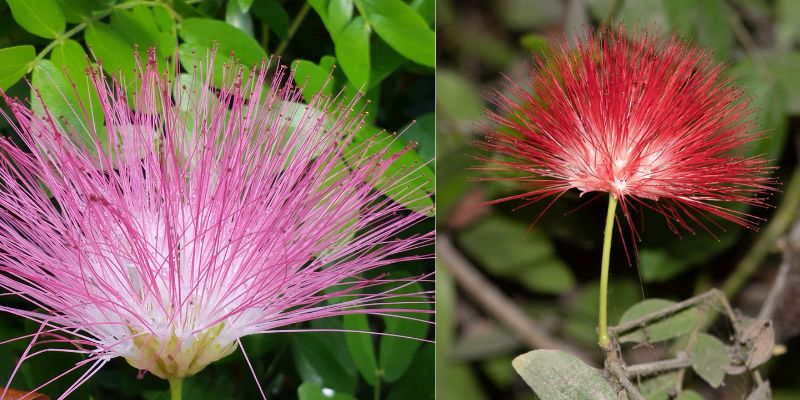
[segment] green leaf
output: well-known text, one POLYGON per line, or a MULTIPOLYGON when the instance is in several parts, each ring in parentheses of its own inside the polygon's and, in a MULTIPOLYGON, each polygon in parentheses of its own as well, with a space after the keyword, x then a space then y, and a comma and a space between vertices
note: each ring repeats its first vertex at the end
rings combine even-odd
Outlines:
MULTIPOLYGON (((48 112, 61 124, 63 118, 67 124, 62 124, 66 132, 76 130, 83 139, 89 140, 89 128, 79 105, 77 97, 68 80, 55 64, 48 60, 40 60, 34 68, 32 75, 32 86, 41 96, 41 100, 47 108, 48 112)), ((38 98, 34 94, 34 111, 40 115, 46 115, 38 98)))
POLYGON ((88 58, 82 47, 78 42, 68 39, 56 46, 51 53, 51 62, 62 71, 66 71, 68 80, 72 82, 75 86, 75 91, 83 106, 92 117, 95 125, 100 131, 104 123, 104 112, 98 96, 93 84, 88 76, 86 71, 90 66, 88 62, 88 58))
POLYGON ((437 106, 446 115, 457 120, 467 122, 473 122, 482 117, 484 112, 483 102, 476 89, 472 84, 456 72, 443 69, 438 69, 436 78, 437 106))
POLYGON ((175 11, 179 13, 182 17, 186 18, 195 17, 202 17, 206 15, 204 13, 188 4, 186 0, 173 0, 172 2, 175 11))
POLYGON ((412 149, 392 135, 376 127, 366 125, 354 138, 350 145, 352 151, 348 151, 349 157, 355 157, 376 154, 388 148, 386 159, 391 158, 398 154, 401 154, 387 167, 381 180, 377 183, 376 188, 405 207, 418 212, 423 212, 428 216, 434 216, 433 197, 435 182, 435 175, 433 169, 412 149))
POLYGON ((705 333, 700 333, 689 352, 692 360, 692 367, 697 374, 710 385, 714 388, 718 387, 722 384, 725 374, 725 369, 731 362, 731 357, 726 346, 720 340, 715 337, 705 333))
POLYGON ((157 53, 160 57, 162 61, 168 57, 173 56, 177 46, 176 39, 171 33, 173 26, 165 26, 166 30, 159 26, 153 12, 149 8, 142 6, 137 6, 130 10, 115 10, 111 16, 111 28, 132 47, 137 44, 142 51, 152 47, 156 47, 157 53))
POLYGON ((185 43, 179 46, 181 61, 187 71, 191 72, 196 65, 201 68, 204 64, 205 56, 215 44, 217 52, 214 62, 214 82, 217 87, 224 86, 223 77, 223 67, 228 63, 229 57, 232 53, 235 60, 245 67, 249 68, 260 64, 267 56, 264 50, 253 38, 242 31, 224 22, 211 19, 189 18, 183 20, 178 27, 178 33, 185 43), (196 55, 192 53, 196 50, 196 55))
POLYGON ((66 20, 58 4, 55 0, 7 0, 9 6, 14 20, 24 29, 33 34, 44 38, 53 39, 64 33, 66 26, 66 20))
POLYGON ((435 0, 411 0, 410 6, 419 13, 428 24, 430 24, 434 21, 435 17, 436 4, 435 0))
POLYGON ((676 400, 704 400, 704 399, 701 395, 696 392, 692 390, 685 390, 680 393, 676 400))
MULTIPOLYGON (((351 393, 355 390, 357 383, 357 372, 352 364, 343 364, 336 355, 336 350, 318 334, 309 333, 293 336, 292 346, 295 363, 303 380, 315 383, 345 393, 351 393)), ((346 345, 342 343, 341 349, 346 349, 346 345)))
POLYGON ((679 254, 676 256, 664 249, 641 248, 639 255, 639 269, 643 282, 663 282, 673 278, 691 267, 690 261, 679 254))
POLYGON ((247 34, 252 37, 253 33, 252 17, 250 15, 247 10, 240 6, 239 1, 228 1, 226 6, 225 17, 225 22, 247 34))
POLYGON ((795 51, 772 54, 764 57, 769 69, 769 73, 775 76, 778 84, 782 87, 786 94, 787 109, 790 114, 800 114, 800 77, 797 73, 800 68, 800 52, 795 51))
POLYGON ((526 49, 538 55, 547 54, 550 52, 550 44, 547 38, 540 34, 525 34, 520 39, 520 45, 526 49))
POLYGON ((99 22, 91 25, 86 29, 85 38, 87 43, 97 58, 102 64, 106 73, 115 74, 120 70, 129 86, 135 81, 136 75, 135 71, 136 65, 133 46, 118 33, 108 25, 99 22))
MULTIPOLYGON (((599 279, 584 285, 574 292, 569 309, 565 312, 566 317, 563 327, 563 331, 572 338, 588 346, 597 346, 597 340, 596 328, 597 324, 597 315, 599 304, 599 279)), ((611 278, 608 284, 608 320, 617 321, 627 309, 641 300, 642 296, 640 282, 629 278, 611 278)))
POLYGON ((793 0, 777 0, 775 4, 775 40, 782 49, 792 49, 800 38, 800 27, 797 23, 800 18, 800 2, 793 0))
POLYGON ((254 7, 252 9, 252 13, 264 23, 284 41, 288 36, 290 21, 289 15, 277 0, 256 0, 254 7))
POLYGON ((546 235, 537 229, 531 228, 526 224, 500 215, 493 215, 464 230, 458 239, 465 252, 493 275, 516 280, 534 292, 553 294, 562 293, 573 288, 575 281, 571 270, 558 258, 552 245, 546 235))
MULTIPOLYGON (((383 332, 405 337, 381 336, 379 348, 379 363, 383 379, 388 382, 394 382, 401 378, 411 364, 417 351, 423 342, 412 338, 424 339, 430 329, 429 324, 423 322, 431 319, 432 315, 428 313, 405 313, 399 317, 384 317, 386 327, 383 332), (413 320, 408 318, 418 319, 413 320)), ((400 306, 409 309, 430 310, 430 306, 420 295, 415 296, 406 296, 393 299, 397 302, 408 302, 400 306)), ((419 283, 411 283, 404 287, 396 290, 392 293, 405 294, 421 293, 423 289, 419 283)))
POLYGON ((299 400, 358 400, 350 394, 344 393, 338 393, 332 389, 328 388, 325 388, 317 383, 311 382, 303 382, 298 388, 297 394, 299 400))
POLYGON ((359 16, 353 19, 343 30, 335 40, 335 53, 344 73, 348 79, 357 89, 366 88, 370 75, 370 39, 371 29, 365 22, 363 18, 359 16))
POLYGON ((249 11, 250 7, 254 4, 254 0, 238 0, 237 2, 239 6, 240 9, 245 12, 249 11))
POLYGON ((696 37, 698 44, 707 48, 713 52, 714 58, 721 61, 725 61, 729 60, 734 46, 734 36, 731 20, 733 13, 724 0, 699 0, 696 5, 698 9, 696 20, 696 37))
POLYGON ((327 23, 328 25, 327 18, 328 20, 327 12, 327 8, 328 0, 308 0, 308 3, 315 11, 320 17, 327 30, 327 23))
POLYGON ((403 137, 409 142, 413 142, 417 144, 416 151, 422 158, 429 161, 434 159, 435 153, 435 137, 436 117, 435 113, 429 113, 418 117, 403 133, 403 137))
POLYGON ((319 66, 311 61, 301 59, 297 59, 292 62, 291 67, 295 70, 294 79, 296 84, 302 88, 302 92, 304 97, 307 102, 314 96, 319 93, 330 96, 333 95, 335 89, 333 80, 331 77, 331 70, 319 66))
POLYGON ((640 380, 636 383, 638 384, 637 388, 644 397, 648 400, 670 400, 669 393, 675 389, 677 378, 677 372, 669 372, 640 380))
POLYGON ((616 400, 617 396, 598 370, 587 365, 571 354, 554 350, 535 350, 515 358, 512 364, 516 371, 534 391, 541 400, 616 400))
MULTIPOLYGON (((663 218, 658 215, 652 215, 652 225, 648 219, 643 225, 650 227, 649 233, 643 242, 640 253, 640 269, 642 280, 646 282, 664 282, 687 270, 693 266, 702 264, 734 245, 744 230, 736 224, 728 224, 723 232, 719 232, 714 235, 695 235, 684 237, 677 236, 659 219, 663 218)), ((723 223, 722 219, 715 219, 715 223, 723 223)))
MULTIPOLYGON (((365 381, 374 387, 377 380, 377 364, 375 350, 372 341, 371 335, 367 333, 346 333, 345 338, 349 352, 355 364, 365 381)), ((356 331, 370 332, 370 329, 366 314, 349 314, 343 316, 343 323, 344 329, 356 331)))
POLYGON ((664 2, 665 13, 667 14, 672 29, 681 34, 689 34, 693 33, 694 25, 697 18, 697 0, 673 0, 664 2))
MULTIPOLYGON (((782 390, 778 389, 773 391, 772 396, 773 394, 772 400, 795 400, 800 398, 800 390, 796 390, 790 389, 782 390)), ((753 399, 749 398, 746 400, 765 400, 762 398, 755 398, 753 399)))
POLYGON ((327 13, 326 11, 327 21, 326 25, 332 39, 336 42, 339 38, 339 36, 345 28, 351 21, 353 14, 353 0, 328 0, 327 13))
POLYGON ((641 31, 644 27, 660 29, 666 31, 669 26, 667 14, 664 3, 669 3, 670 0, 640 0, 636 1, 625 1, 618 14, 616 21, 620 21, 626 26, 628 34, 633 34, 634 32, 641 31))
MULTIPOLYGON (((630 342, 640 342, 655 343, 679 337, 690 332, 699 321, 699 312, 694 308, 689 308, 662 319, 642 328, 626 333, 618 339, 623 343, 630 342)), ((671 306, 676 302, 662 299, 648 299, 634 305, 625 312, 620 319, 619 325, 647 316, 671 306)))
POLYGON ((433 400, 435 396, 434 390, 436 377, 435 362, 435 357, 436 347, 431 343, 427 343, 418 351, 414 360, 404 376, 392 386, 385 400, 406 400, 410 399, 419 400, 433 400))
POLYGON ((358 9, 376 33, 399 53, 411 60, 425 66, 435 67, 435 44, 436 40, 434 32, 430 29, 425 21, 413 8, 399 0, 355 0, 358 9))
POLYGON ((35 48, 30 45, 24 45, 0 49, 0 76, 0 89, 6 90, 10 87, 26 74, 30 63, 36 58, 35 48))
POLYGON ((398 53, 387 44, 381 38, 377 37, 371 44, 370 55, 370 64, 371 69, 369 81, 370 87, 376 87, 387 77, 401 66, 405 62, 405 58, 398 53))
POLYGON ((781 155, 785 146, 788 123, 787 110, 787 92, 783 85, 773 77, 771 73, 759 69, 750 58, 738 63, 731 68, 731 72, 741 84, 751 98, 750 109, 754 111, 757 130, 765 132, 765 137, 750 145, 746 154, 750 156, 760 156, 776 161, 781 155))

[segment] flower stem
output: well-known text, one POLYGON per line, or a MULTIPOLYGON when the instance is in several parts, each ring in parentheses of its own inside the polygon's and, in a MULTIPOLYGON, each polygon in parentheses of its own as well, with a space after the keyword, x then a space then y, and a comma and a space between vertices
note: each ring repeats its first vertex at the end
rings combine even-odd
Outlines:
POLYGON ((183 378, 170 378, 168 380, 170 387, 170 396, 171 400, 181 400, 182 396, 182 390, 183 378))
POLYGON ((382 377, 380 372, 379 370, 377 375, 376 373, 377 378, 376 379, 376 383, 374 386, 374 400, 380 400, 381 396, 381 381, 382 377))
POLYGON ((601 269, 599 301, 598 345, 605 350, 609 348, 611 344, 610 338, 608 333, 607 314, 608 281, 609 273, 611 247, 615 217, 615 212, 617 204, 617 199, 613 195, 609 195, 609 200, 604 235, 601 265, 601 269))
POLYGON ((302 7, 298 13, 293 20, 290 26, 288 31, 287 36, 284 40, 280 42, 277 49, 275 53, 276 56, 281 56, 287 47, 290 41, 299 28, 308 13, 310 9, 310 3, 306 2, 302 7))

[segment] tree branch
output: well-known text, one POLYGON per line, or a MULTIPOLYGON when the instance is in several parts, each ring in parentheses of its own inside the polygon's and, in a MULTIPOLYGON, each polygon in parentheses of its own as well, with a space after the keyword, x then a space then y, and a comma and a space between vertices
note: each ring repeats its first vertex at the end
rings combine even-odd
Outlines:
POLYGON ((453 275, 460 286, 490 315, 503 324, 520 340, 531 348, 541 348, 565 351, 577 356, 585 361, 592 360, 590 356, 583 351, 571 345, 556 339, 533 322, 523 310, 518 307, 515 303, 502 294, 500 290, 490 282, 456 249, 447 235, 440 234, 437 239, 437 256, 442 263, 453 275))

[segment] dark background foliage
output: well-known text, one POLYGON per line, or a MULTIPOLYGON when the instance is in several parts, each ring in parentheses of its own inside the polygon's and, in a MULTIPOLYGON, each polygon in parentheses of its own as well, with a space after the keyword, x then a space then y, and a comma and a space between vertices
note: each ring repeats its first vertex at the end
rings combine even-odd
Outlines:
MULTIPOLYGON (((609 323, 615 324, 627 308, 643 299, 658 298, 680 300, 714 287, 722 287, 735 306, 750 315, 757 315, 782 263, 781 246, 798 242, 782 238, 796 221, 799 195, 797 157, 800 102, 799 2, 788 0, 765 1, 753 0, 502 0, 498 1, 440 0, 438 4, 437 136, 438 184, 437 191, 439 240, 451 242, 462 260, 439 251, 437 310, 437 399, 529 399, 532 393, 511 368, 511 359, 531 348, 499 320, 509 309, 484 307, 485 290, 467 289, 456 282, 464 280, 455 263, 470 263, 487 278, 487 287, 494 287, 523 310, 526 318, 554 341, 575 346, 601 364, 595 333, 600 252, 605 203, 599 200, 571 213, 586 201, 572 192, 560 199, 532 229, 530 225, 548 202, 516 210, 520 202, 488 207, 481 202, 518 193, 520 188, 503 183, 487 183, 469 179, 481 174, 469 168, 477 165, 470 141, 480 138, 480 127, 489 123, 483 118, 485 92, 500 86, 504 75, 517 82, 525 81, 532 65, 532 53, 547 52, 548 43, 590 26, 597 27, 608 21, 659 29, 665 33, 678 32, 695 45, 708 49, 716 60, 729 66, 728 72, 752 97, 753 118, 768 137, 747 151, 773 159, 783 191, 771 197, 773 208, 748 210, 765 221, 757 233, 727 223, 712 236, 704 232, 675 234, 669 232, 660 216, 645 212, 637 215, 644 226, 637 259, 629 265, 617 236, 612 253, 609 323)), ((779 342, 787 352, 774 358, 762 371, 771 380, 776 399, 800 399, 800 385, 793 372, 799 363, 796 283, 780 297, 774 319, 779 342)), ((708 399, 742 399, 750 382, 729 378, 722 390, 714 391, 691 375, 685 383, 708 399)), ((798 268, 794 263, 787 282, 797 282, 798 268)))
MULTIPOLYGON (((105 70, 133 77, 135 45, 142 51, 156 44, 159 63, 175 69, 175 52, 180 53, 182 73, 191 72, 192 52, 202 55, 215 43, 221 60, 233 51, 239 62, 248 68, 270 54, 280 55, 282 62, 296 68, 296 83, 305 84, 307 97, 319 90, 351 96, 361 87, 370 101, 368 123, 360 135, 389 135, 379 130, 404 131, 395 145, 401 147, 412 141, 417 143, 416 151, 406 154, 397 168, 422 166, 412 186, 420 193, 433 193, 433 167, 426 163, 433 158, 434 58, 434 0, 203 0, 0 0, 0 87, 12 97, 33 98, 34 108, 39 100, 31 94, 31 85, 38 90, 50 111, 64 119, 78 118, 70 112, 69 104, 78 102, 76 96, 54 96, 59 90, 70 93, 68 76, 77 84, 78 93, 87 93, 87 84, 82 77, 88 54, 102 60, 105 70), (333 80, 322 88, 334 64, 333 80)), ((339 333, 263 334, 242 339, 258 378, 270 399, 433 399, 433 344, 378 336, 339 333)), ((236 352, 184 382, 184 398, 243 399, 260 398, 257 388, 241 352, 236 352)), ((117 358, 69 398, 80 399, 168 399, 167 383, 148 374, 138 380, 136 371, 123 360, 117 358)), ((295 328, 331 328, 360 329, 366 324, 376 331, 431 339, 434 331, 429 325, 377 318, 353 317, 318 321, 295 328)), ((24 364, 11 386, 18 389, 31 389, 71 367, 80 358, 70 355, 45 353, 24 364)), ((0 385, 4 384, 28 341, 21 340, 0 346, 0 385)), ((0 316, 0 341, 35 332, 38 326, 5 313, 0 316)), ((433 270, 432 261, 406 264, 383 271, 394 276, 419 275, 433 270)), ((40 391, 55 398, 79 376, 74 372, 40 391)), ((2 305, 27 307, 21 299, 4 295, 2 305)), ((433 230, 432 219, 413 229, 421 232, 433 230)), ((0 121, 0 129, 5 136, 14 135, 6 121, 0 121)), ((411 208, 425 207, 426 201, 407 205, 411 208)))

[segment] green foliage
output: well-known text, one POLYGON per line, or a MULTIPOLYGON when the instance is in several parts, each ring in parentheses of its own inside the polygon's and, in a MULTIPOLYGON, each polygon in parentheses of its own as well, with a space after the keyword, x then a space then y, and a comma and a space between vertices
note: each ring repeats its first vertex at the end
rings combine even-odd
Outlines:
POLYGON ((299 400, 352 400, 357 399, 353 396, 345 393, 339 393, 328 388, 325 388, 318 384, 311 382, 305 382, 298 387, 297 395, 299 400))
MULTIPOLYGON (((214 85, 220 86, 232 77, 232 61, 245 68, 257 66, 274 53, 295 70, 295 83, 303 86, 304 103, 319 93, 347 101, 362 96, 354 108, 368 112, 364 125, 347 151, 359 155, 372 155, 388 147, 405 153, 387 167, 387 176, 379 179, 375 189, 413 210, 424 210, 433 216, 434 169, 431 162, 435 151, 433 105, 434 32, 432 28, 434 3, 428 0, 398 1, 388 6, 367 1, 335 0, 288 1, 284 0, 175 0, 166 2, 137 0, 0 0, 0 89, 12 96, 29 97, 36 111, 42 113, 44 104, 56 123, 87 141, 97 134, 103 147, 107 135, 102 110, 86 70, 101 64, 105 75, 97 78, 102 81, 113 75, 131 89, 136 83, 138 65, 145 61, 148 49, 154 46, 159 70, 176 75, 175 89, 184 93, 181 108, 190 123, 198 88, 190 74, 203 71, 207 54, 215 48, 214 85), (402 186, 389 177, 408 175, 402 186), (400 37, 406 25, 411 36, 400 37), (407 132, 398 136, 387 132, 407 132), (93 126, 86 124, 90 114, 93 126), (27 76, 32 88, 22 78, 27 76)), ((242 340, 257 377, 270 399, 372 399, 377 395, 394 400, 433 398, 433 345, 417 340, 357 333, 323 332, 315 333, 257 335, 242 340)), ((184 384, 185 398, 257 398, 261 397, 241 352, 213 364, 184 384)), ((149 375, 138 381, 134 370, 123 361, 115 360, 106 366, 77 393, 76 398, 167 399, 166 383, 149 375)), ((351 315, 289 328, 369 331, 424 339, 433 334, 429 323, 399 318, 376 318, 351 315)), ((62 356, 45 358, 23 366, 12 386, 28 390, 72 366, 76 359, 62 356)), ((18 317, 0 316, 0 341, 35 331, 36 327, 24 326, 18 317)), ((0 347, 4 359, 16 359, 26 347, 24 340, 0 347)), ((55 398, 81 374, 74 373, 42 392, 55 398)), ((432 271, 432 261, 405 267, 411 275, 432 271)), ((410 285, 407 289, 432 290, 430 283, 410 285)), ((408 315, 426 322, 432 318, 428 312, 408 315)), ((0 130, 13 139, 14 132, 3 123, 0 130)), ((291 107, 299 113, 308 108, 299 102, 291 107)), ((408 306, 429 311, 428 303, 408 306)), ((3 378, 12 371, 2 368, 3 378)), ((14 300, 5 296, 2 305, 14 300)), ((209 102, 217 99, 209 92, 209 102)))
MULTIPOLYGON (((690 308, 631 332, 619 338, 620 342, 638 342, 655 343, 676 338, 690 332, 697 322, 698 324, 699 314, 696 308, 690 308)), ((625 312, 620 319, 619 324, 621 325, 638 319, 664 309, 674 304, 672 301, 660 299, 648 299, 634 305, 625 312)))
MULTIPOLYGON (((404 337, 426 337, 431 327, 424 321, 429 321, 432 316, 427 313, 410 313, 400 317, 384 317, 385 333, 397 336, 384 336, 379 339, 379 365, 381 378, 388 382, 395 382, 402 378, 406 373, 423 342, 404 339, 404 337)), ((430 310, 431 306, 423 298, 411 296, 398 297, 397 301, 403 303, 403 307, 412 310, 430 310)), ((402 294, 419 293, 424 289, 420 284, 415 282, 396 290, 395 293, 402 294)))
POLYGON ((565 352, 553 350, 535 350, 522 355, 514 359, 513 364, 515 369, 541 400, 559 400, 564 398, 579 400, 610 400, 617 399, 616 395, 599 371, 586 364, 573 355, 565 352))
POLYGON ((483 115, 484 109, 483 103, 475 88, 461 76, 445 69, 440 69, 437 74, 437 88, 440 95, 437 101, 441 111, 445 115, 458 120, 475 121, 483 115))
POLYGON ((496 276, 513 279, 532 291, 542 293, 562 293, 574 288, 574 277, 569 268, 555 255, 553 247, 546 236, 539 230, 530 228, 520 221, 501 217, 489 217, 464 231, 460 237, 459 243, 464 247, 465 252, 474 258, 490 272, 496 276))
POLYGON ((715 337, 701 332, 696 339, 693 345, 690 353, 692 361, 692 367, 697 374, 710 385, 715 388, 720 386, 725 376, 725 368, 731 363, 731 357, 727 348, 720 340, 715 337))
POLYGON ((33 46, 27 45, 23 45, 0 49, 0 58, 3 62, 0 66, 0 89, 6 90, 24 76, 30 63, 35 59, 35 50, 33 46))
POLYGON ((290 21, 289 16, 286 11, 277 0, 256 0, 252 8, 252 13, 264 23, 272 31, 276 34, 283 40, 287 39, 290 21))
POLYGON ((118 33, 108 25, 100 22, 92 23, 86 30, 85 35, 86 44, 92 49, 95 56, 102 63, 104 70, 112 74, 120 73, 126 82, 130 82, 132 84, 135 80, 135 70, 136 62, 134 58, 129 55, 133 54, 134 49, 131 43, 127 41, 118 33))
MULTIPOLYGON (((348 350, 353 359, 358 370, 367 383, 374 386, 379 378, 376 354, 372 339, 368 333, 347 333, 345 337, 348 350)), ((369 325, 366 315, 353 314, 343 316, 343 326, 345 330, 359 332, 369 332, 369 325)))
POLYGON ((351 20, 341 31, 336 37, 335 42, 335 53, 345 74, 351 83, 360 88, 364 87, 368 82, 370 75, 370 41, 371 29, 369 25, 365 22, 364 18, 359 16, 351 20))
POLYGON ((53 39, 64 33, 66 25, 66 20, 60 8, 55 0, 7 0, 9 6, 15 21, 22 27, 29 32, 44 38, 53 39))
POLYGON ((217 54, 214 60, 213 82, 218 86, 223 86, 225 83, 224 79, 233 79, 235 73, 229 67, 231 59, 248 69, 261 63, 267 56, 265 51, 253 38, 240 30, 224 22, 211 19, 191 18, 182 21, 178 28, 178 33, 185 43, 179 45, 181 61, 188 72, 194 69, 204 70, 206 55, 210 54, 212 48, 216 48, 217 54))
POLYGON ((435 35, 423 18, 411 7, 399 0, 354 0, 359 10, 379 36, 399 53, 420 64, 430 67, 435 66, 435 35))

